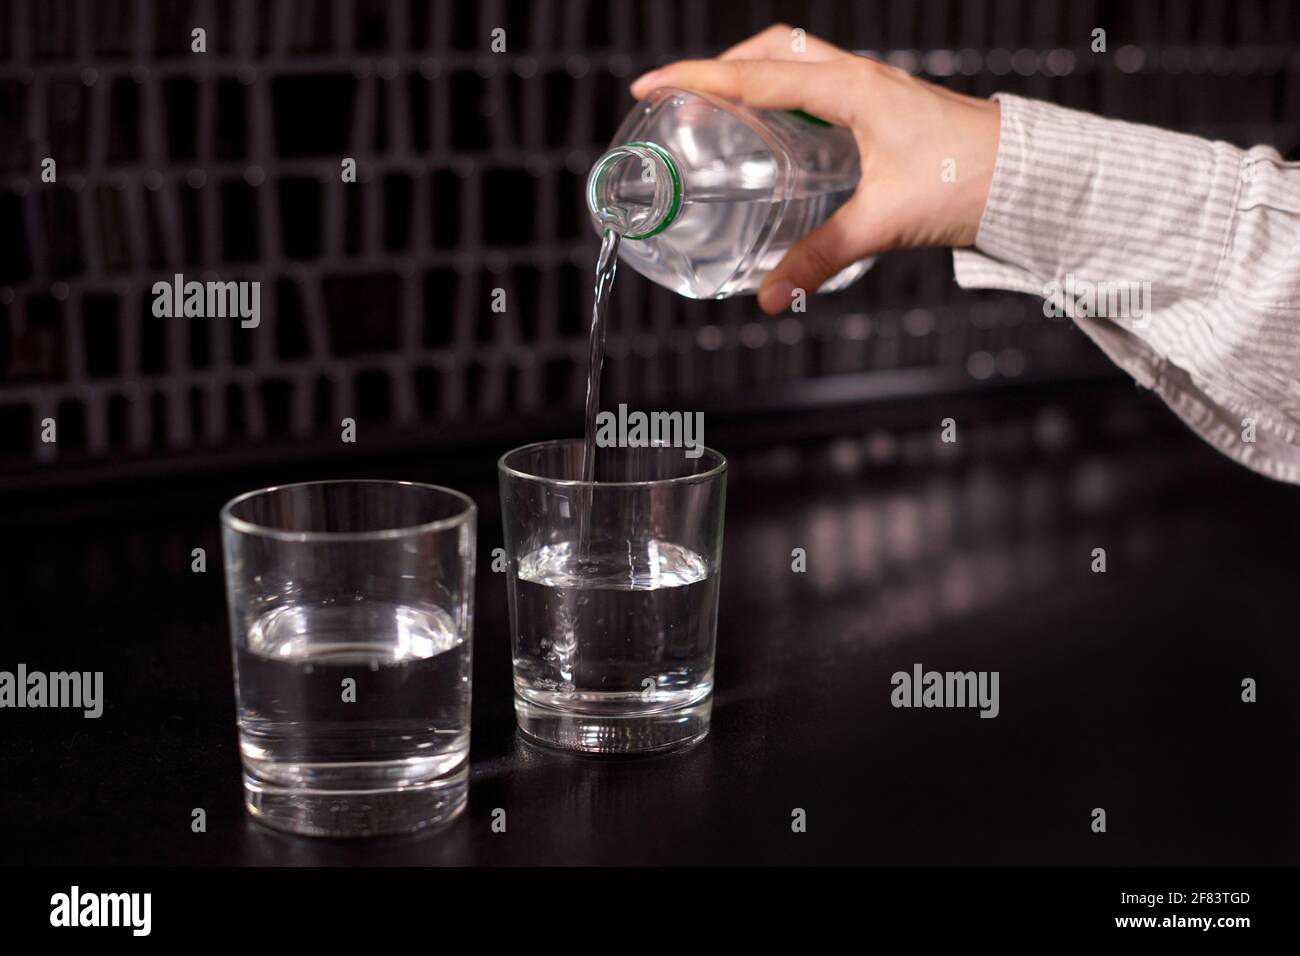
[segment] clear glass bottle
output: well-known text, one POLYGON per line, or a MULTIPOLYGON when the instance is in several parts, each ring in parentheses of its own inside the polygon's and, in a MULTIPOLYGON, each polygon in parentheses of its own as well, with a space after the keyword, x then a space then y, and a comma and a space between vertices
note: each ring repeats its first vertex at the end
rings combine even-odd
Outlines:
MULTIPOLYGON (((645 277, 690 298, 720 298, 755 292, 766 274, 801 237, 824 221, 854 193, 860 177, 857 144, 851 132, 800 112, 757 111, 709 95, 662 87, 643 100, 620 127, 609 150, 593 166, 586 186, 589 210, 597 232, 612 229, 622 234, 620 258, 645 277)), ((834 291, 853 283, 873 262, 869 258, 849 266, 828 280, 819 291, 834 291)))

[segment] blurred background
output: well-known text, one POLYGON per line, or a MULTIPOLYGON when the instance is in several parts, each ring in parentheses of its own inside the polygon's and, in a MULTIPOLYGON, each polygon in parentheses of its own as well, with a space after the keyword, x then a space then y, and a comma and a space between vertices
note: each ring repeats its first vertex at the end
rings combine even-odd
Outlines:
MULTIPOLYGON (((587 170, 632 104, 626 85, 638 73, 676 57, 709 55, 779 19, 976 96, 1004 89, 1104 114, 1247 144, 1270 143, 1292 159, 1300 146, 1300 7, 1285 0, 1036 3, 1023 0, 832 2, 418 2, 407 0, 97 0, 11 0, 0 7, 0 465, 5 486, 117 479, 339 453, 340 419, 356 419, 364 449, 423 448, 577 431, 585 376, 585 339, 596 246, 581 194, 587 170), (180 271, 189 279, 261 279, 262 326, 153 317, 151 285, 180 271), (357 159, 358 183, 340 183, 340 158, 357 159), (190 53, 192 27, 206 27, 208 52, 190 53), (40 442, 40 421, 57 419, 58 443, 40 442), (40 161, 56 158, 58 182, 40 182, 40 161), (505 29, 507 52, 489 53, 492 30, 505 29), (507 290, 507 312, 490 311, 492 289, 507 290), (1106 30, 1106 53, 1091 52, 1094 28, 1106 30)), ((769 320, 747 299, 689 302, 623 270, 611 317, 605 401, 704 410, 708 421, 892 402, 1114 376, 1097 350, 1066 321, 1044 319, 1037 299, 957 290, 945 251, 892 254, 850 291, 813 300, 807 313, 769 320)))
MULTIPOLYGON (((494 458, 523 441, 579 434, 596 242, 580 192, 588 169, 633 103, 625 87, 640 72, 681 55, 709 56, 779 19, 975 96, 1003 90, 1300 157, 1300 4, 1286 0, 887 0, 847 2, 272 0, 5 0, 0 3, 0 568, 11 658, 35 666, 106 670, 110 707, 91 746, 43 747, 51 725, 27 713, 0 742, 0 764, 25 767, 27 783, 0 790, 0 817, 26 822, 4 841, 9 861, 280 862, 286 849, 249 830, 241 811, 216 512, 227 496, 278 481, 355 476, 424 479, 465 488, 481 505, 471 818, 451 861, 1295 862, 1300 856, 1297 693, 1300 651, 1290 634, 1300 509, 1295 491, 1233 465, 1196 440, 1158 400, 1134 386, 1068 321, 1045 318, 1037 298, 958 290, 946 251, 892 253, 848 291, 810 299, 807 314, 764 318, 751 299, 689 302, 622 269, 612 299, 603 403, 705 412, 706 440, 731 459, 713 733, 674 764, 570 767, 523 754, 513 732, 503 580, 487 566, 499 538, 494 458), (886 675, 915 662, 1001 670, 1005 699, 997 722, 890 710, 886 675), (152 317, 151 285, 180 271, 188 279, 261 280, 261 324, 152 317), (491 841, 481 820, 497 804, 536 818, 528 846, 491 841), (181 841, 159 822, 187 814, 201 793, 221 842, 181 841), (788 832, 789 807, 810 805, 842 824, 778 845, 755 834, 788 832), (1073 816, 1099 804, 1121 811, 1115 838, 1098 842, 1073 816), (113 825, 69 831, 40 795, 55 792, 76 811, 113 825), (1257 709, 1237 701, 1243 675, 1273 678, 1257 709), (807 548, 809 572, 790 573, 791 548, 807 548), (358 183, 340 183, 341 158, 357 159, 358 183), (207 29, 207 53, 189 53, 193 27, 207 29), (1108 549, 1108 574, 1090 572, 1095 547, 1108 549), (938 441, 944 417, 958 421, 957 443, 938 441), (357 420, 357 443, 340 442, 342 418, 357 420), (45 156, 57 159, 57 183, 39 181, 45 156), (40 441, 42 419, 56 419, 58 443, 40 441), (206 549, 208 573, 192 573, 193 548, 206 549), (507 312, 490 311, 492 289, 506 289, 507 312), (489 52, 495 29, 505 29, 506 53, 489 52)), ((364 859, 316 844, 291 850, 299 863, 364 859)), ((418 846, 397 859, 430 861, 418 846)))

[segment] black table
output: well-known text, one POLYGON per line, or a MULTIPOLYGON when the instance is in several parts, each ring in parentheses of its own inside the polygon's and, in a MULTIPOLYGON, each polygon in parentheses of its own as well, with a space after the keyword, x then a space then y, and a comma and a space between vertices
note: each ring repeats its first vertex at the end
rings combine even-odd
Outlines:
MULTIPOLYGON (((242 807, 216 511, 228 494, 290 476, 289 471, 152 482, 10 503, 2 524, 6 633, 0 669, 104 670, 106 710, 98 721, 63 712, 1 711, 0 863, 202 864, 887 863, 1257 864, 1300 861, 1300 715, 1294 601, 1300 558, 1300 491, 1250 475, 1184 435, 1160 432, 1061 452, 999 452, 996 437, 949 457, 920 457, 883 439, 740 449, 732 459, 712 733, 687 753, 641 758, 586 758, 538 750, 520 740, 513 725, 504 578, 489 568, 500 534, 492 461, 354 462, 352 473, 457 482, 481 504, 469 810, 447 830, 426 836, 349 842, 287 837, 250 822, 242 807), (1000 672, 1000 716, 981 720, 975 710, 894 709, 890 676, 919 662, 927 669, 1000 672), (1258 703, 1241 702, 1241 680, 1258 680, 1258 703), (193 547, 207 549, 207 573, 190 572, 193 547), (808 572, 792 573, 790 551, 807 549, 808 572), (1107 833, 1091 832, 1095 807, 1107 810, 1107 833), (207 832, 191 832, 192 809, 206 810, 207 832), (493 809, 507 810, 507 832, 491 831, 493 809), (1106 549, 1107 572, 1093 573, 1093 548, 1106 549), (791 832, 794 809, 806 811, 807 832, 791 832)), ((310 476, 339 476, 350 469, 316 466, 310 476)))

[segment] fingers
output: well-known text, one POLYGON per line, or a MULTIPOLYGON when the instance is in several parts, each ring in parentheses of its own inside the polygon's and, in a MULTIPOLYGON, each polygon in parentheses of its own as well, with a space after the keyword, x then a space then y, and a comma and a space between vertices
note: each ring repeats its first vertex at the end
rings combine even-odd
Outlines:
POLYGON ((718 58, 724 60, 757 60, 768 59, 813 62, 822 62, 853 54, 823 40, 803 33, 784 23, 777 23, 723 52, 718 58))
POLYGON ((753 108, 778 110, 801 109, 836 125, 852 126, 851 101, 855 98, 845 95, 855 81, 850 72, 858 58, 845 58, 817 63, 808 63, 771 60, 697 60, 679 61, 645 75, 634 82, 631 91, 639 100, 658 87, 671 86, 712 94, 753 108))
POLYGON ((864 210, 860 194, 856 194, 827 220, 796 243, 765 279, 758 293, 759 304, 763 311, 771 315, 779 314, 791 306, 796 289, 811 295, 831 277, 851 264, 883 251, 884 239, 872 234, 870 219, 864 210))
MULTIPOLYGON (((724 52, 718 59, 681 61, 643 75, 632 84, 631 92, 639 100, 660 86, 674 86, 714 95, 760 110, 802 110, 846 128, 853 125, 852 102, 858 98, 845 94, 862 89, 870 63, 823 40, 805 35, 784 24, 776 24, 724 52)), ((796 288, 811 294, 836 273, 855 262, 883 250, 885 239, 871 235, 871 225, 856 194, 837 213, 794 245, 765 280, 758 296, 761 309, 775 315, 790 307, 796 288)))

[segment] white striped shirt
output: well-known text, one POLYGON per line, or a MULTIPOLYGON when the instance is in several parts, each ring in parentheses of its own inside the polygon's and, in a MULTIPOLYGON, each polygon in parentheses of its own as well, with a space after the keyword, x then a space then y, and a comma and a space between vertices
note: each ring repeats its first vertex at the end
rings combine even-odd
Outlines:
POLYGON ((954 274, 962 288, 994 288, 1052 297, 1107 354, 1144 386, 1152 389, 1201 436, 1233 459, 1272 478, 1300 484, 1300 163, 1285 163, 1273 148, 1260 146, 1244 151, 1228 144, 1092 115, 1001 93, 1001 138, 990 194, 973 248, 954 251, 954 274), (1091 309, 1088 288, 1097 289, 1091 309))

